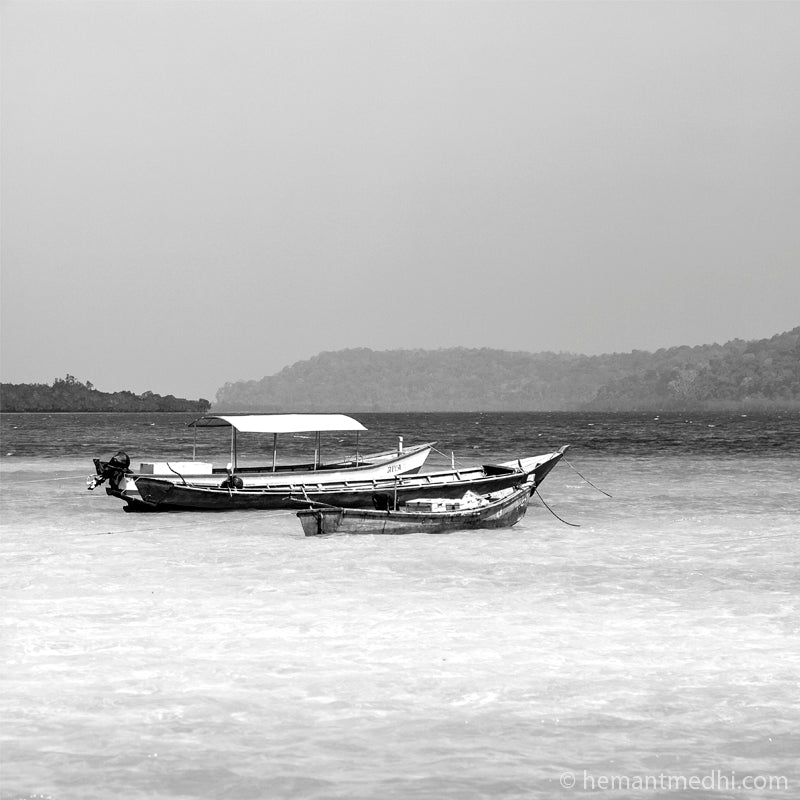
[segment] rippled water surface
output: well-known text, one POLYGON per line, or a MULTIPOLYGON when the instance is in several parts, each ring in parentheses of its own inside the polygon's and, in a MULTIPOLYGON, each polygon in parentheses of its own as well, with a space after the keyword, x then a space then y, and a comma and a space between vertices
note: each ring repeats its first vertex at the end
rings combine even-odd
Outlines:
MULTIPOLYGON (((92 458, 125 449, 134 461, 190 455, 194 440, 184 415, 2 415, 2 422, 2 765, 0 795, 10 798, 337 798, 800 797, 800 415, 721 415, 700 418, 563 414, 363 415, 365 448, 436 439, 435 463, 504 460, 573 445, 569 454, 542 486, 542 496, 564 525, 536 499, 515 529, 434 536, 305 538, 292 512, 125 515, 118 500, 84 489, 92 458), (677 781, 666 789, 636 788, 660 775, 677 781), (599 494, 581 475, 613 496, 599 494)), ((227 438, 201 442, 199 456, 227 460, 227 438)), ((300 438, 283 443, 288 457, 310 444, 300 438)))

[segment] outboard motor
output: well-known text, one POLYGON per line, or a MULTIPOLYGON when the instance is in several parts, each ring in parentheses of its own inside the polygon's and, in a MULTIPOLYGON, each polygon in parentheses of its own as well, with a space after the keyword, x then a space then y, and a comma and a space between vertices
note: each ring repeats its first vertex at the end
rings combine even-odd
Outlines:
POLYGON ((87 481, 87 489, 91 491, 106 480, 108 480, 112 489, 118 490, 121 482, 125 475, 133 472, 129 469, 130 463, 130 459, 126 452, 120 450, 106 462, 103 462, 98 459, 93 459, 97 474, 88 476, 87 481))
POLYGON ((123 451, 119 451, 108 461, 108 466, 113 469, 121 470, 124 472, 130 472, 130 457, 123 451))

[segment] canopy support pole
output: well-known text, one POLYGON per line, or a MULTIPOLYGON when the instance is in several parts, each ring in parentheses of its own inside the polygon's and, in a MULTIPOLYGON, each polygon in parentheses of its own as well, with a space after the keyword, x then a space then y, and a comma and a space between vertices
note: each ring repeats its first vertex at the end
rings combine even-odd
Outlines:
POLYGON ((273 443, 272 466, 272 472, 276 472, 276 463, 277 441, 277 433, 273 433, 273 443))

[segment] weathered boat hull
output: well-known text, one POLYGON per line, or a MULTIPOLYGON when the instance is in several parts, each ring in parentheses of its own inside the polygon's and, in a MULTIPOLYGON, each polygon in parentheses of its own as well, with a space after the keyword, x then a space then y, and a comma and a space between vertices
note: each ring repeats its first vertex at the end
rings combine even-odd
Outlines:
POLYGON ((435 497, 460 498, 468 491, 483 495, 531 482, 534 489, 557 464, 566 450, 566 446, 555 452, 502 464, 459 470, 401 475, 393 479, 292 484, 285 484, 251 489, 246 486, 241 489, 178 484, 157 478, 139 476, 134 479, 135 491, 110 487, 106 491, 126 502, 125 511, 174 511, 185 510, 208 511, 296 509, 303 501, 347 508, 374 508, 376 502, 381 500, 392 507, 413 500, 435 497))
POLYGON ((449 512, 412 512, 401 509, 381 511, 346 508, 315 508, 302 510, 297 513, 306 536, 337 534, 398 535, 417 533, 438 534, 464 530, 509 528, 523 518, 527 510, 532 487, 528 484, 485 506, 449 512))

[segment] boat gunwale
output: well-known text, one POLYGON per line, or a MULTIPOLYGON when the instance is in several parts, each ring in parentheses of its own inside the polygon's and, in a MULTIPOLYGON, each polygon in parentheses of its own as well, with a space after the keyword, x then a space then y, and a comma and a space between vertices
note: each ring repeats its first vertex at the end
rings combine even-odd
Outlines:
POLYGON ((495 464, 434 472, 402 473, 394 477, 386 477, 353 481, 310 481, 284 482, 252 487, 244 487, 233 490, 226 487, 212 486, 188 482, 182 485, 161 476, 136 474, 129 477, 136 483, 141 481, 173 485, 183 491, 211 492, 229 494, 233 491, 240 495, 256 495, 271 491, 287 491, 291 494, 298 492, 297 486, 304 487, 314 491, 325 491, 329 490, 342 491, 392 490, 396 486, 400 488, 422 486, 447 486, 464 481, 498 478, 505 478, 517 474, 524 477, 525 472, 516 467, 495 464), (452 481, 447 479, 453 475, 452 481), (487 472, 487 466, 492 470, 487 472), (475 474, 475 479, 469 476, 475 474))

